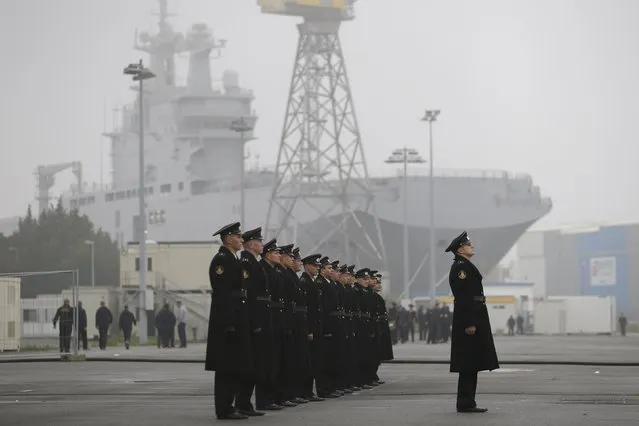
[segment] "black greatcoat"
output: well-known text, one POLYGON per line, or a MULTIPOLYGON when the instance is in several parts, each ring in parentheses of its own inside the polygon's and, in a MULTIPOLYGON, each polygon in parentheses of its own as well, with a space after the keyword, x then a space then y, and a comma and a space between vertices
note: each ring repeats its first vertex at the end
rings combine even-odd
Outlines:
POLYGON ((379 293, 375 293, 376 307, 376 314, 378 326, 378 331, 379 335, 378 344, 379 352, 378 350, 379 361, 386 361, 394 359, 393 347, 391 339, 391 335, 388 315, 384 299, 379 293))
POLYGON ((378 330, 376 320, 374 316, 376 302, 375 294, 370 288, 366 287, 362 289, 362 302, 360 305, 360 309, 363 316, 362 327, 363 325, 363 348, 365 348, 365 352, 363 356, 366 365, 370 368, 379 365, 378 338, 378 330))
POLYGON ((246 283, 251 323, 253 358, 256 376, 259 380, 265 380, 271 376, 273 369, 273 362, 272 358, 273 346, 273 334, 271 305, 271 297, 268 279, 265 270, 255 256, 247 251, 243 251, 241 255, 241 261, 244 279, 246 283))
POLYGON ((322 320, 324 343, 324 354, 325 352, 324 366, 327 372, 334 375, 339 372, 339 366, 342 360, 339 353, 339 318, 340 312, 338 311, 339 305, 339 301, 336 287, 332 282, 322 276, 318 276, 317 282, 321 289, 321 293, 322 309, 323 313, 322 320))
POLYGON ((279 374, 281 368, 282 348, 282 343, 284 328, 284 311, 283 306, 284 302, 283 293, 283 275, 280 269, 270 264, 265 260, 261 258, 260 263, 267 276, 271 298, 272 332, 273 330, 273 344, 271 354, 272 360, 271 364, 272 370, 272 378, 279 374))
POLYGON ((481 300, 484 296, 481 274, 474 264, 467 259, 456 255, 449 276, 449 281, 454 297, 450 372, 473 372, 498 369, 499 365, 495 347, 487 308, 485 303, 481 300), (475 325, 476 331, 474 335, 466 335, 465 328, 475 325))
MULTIPOLYGON (((300 378, 306 379, 312 377, 310 353, 310 342, 308 336, 310 332, 308 326, 308 306, 307 283, 299 278, 295 272, 289 271, 291 280, 295 285, 294 300, 295 304, 294 323, 294 334, 296 354, 296 368, 300 378)), ((304 272, 302 276, 309 276, 304 272)))
POLYGON ((205 370, 229 373, 245 374, 252 372, 250 317, 240 260, 227 248, 222 246, 212 260, 210 265, 209 274, 212 291, 212 299, 210 311, 205 370))
POLYGON ((315 280, 307 274, 303 273, 300 279, 301 283, 306 285, 308 314, 307 316, 309 333, 314 336, 310 343, 310 350, 312 370, 315 378, 320 377, 323 371, 325 353, 323 339, 324 341, 322 320, 323 315, 322 302, 322 294, 321 283, 315 280))

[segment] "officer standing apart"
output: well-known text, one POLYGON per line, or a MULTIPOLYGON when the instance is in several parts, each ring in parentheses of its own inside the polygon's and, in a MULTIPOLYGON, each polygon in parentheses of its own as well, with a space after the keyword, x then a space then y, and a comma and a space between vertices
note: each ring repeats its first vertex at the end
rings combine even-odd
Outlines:
POLYGON ((487 409, 477 407, 475 399, 478 372, 487 370, 491 371, 500 368, 494 344, 491 327, 482 284, 482 275, 474 264, 470 260, 474 254, 474 248, 466 233, 464 232, 453 240, 445 251, 454 253, 455 257, 449 275, 449 282, 454 298, 450 371, 459 373, 456 408, 459 413, 484 413, 487 409))
POLYGON ((241 236, 240 223, 236 222, 226 226, 216 232, 213 236, 220 236, 223 244, 210 263, 209 274, 212 292, 205 366, 206 371, 215 371, 214 397, 217 418, 234 420, 247 419, 246 415, 237 412, 233 405, 243 382, 249 378, 252 371, 250 316, 241 263, 235 254, 242 249, 243 241, 241 236))

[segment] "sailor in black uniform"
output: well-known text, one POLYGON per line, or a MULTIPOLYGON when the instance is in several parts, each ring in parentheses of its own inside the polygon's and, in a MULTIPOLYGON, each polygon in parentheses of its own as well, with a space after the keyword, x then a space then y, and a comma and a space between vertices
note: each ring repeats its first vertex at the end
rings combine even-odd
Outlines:
POLYGON ((474 248, 466 233, 466 231, 454 239, 445 251, 454 253, 455 258, 449 274, 449 282, 454 298, 454 305, 452 331, 450 371, 459 373, 456 408, 458 412, 469 413, 484 413, 487 409, 477 407, 475 399, 478 372, 487 370, 491 371, 500 368, 494 344, 491 327, 482 284, 482 276, 477 267, 470 261, 474 253, 474 248))
POLYGON ((247 301, 247 297, 241 264, 236 254, 242 247, 243 240, 241 236, 240 223, 236 222, 222 228, 212 236, 220 236, 223 244, 211 261, 209 274, 212 291, 211 295, 212 299, 210 311, 205 367, 206 371, 215 371, 215 387, 214 394, 217 419, 245 419, 249 417, 237 412, 233 406, 241 384, 252 372, 250 316, 247 301))

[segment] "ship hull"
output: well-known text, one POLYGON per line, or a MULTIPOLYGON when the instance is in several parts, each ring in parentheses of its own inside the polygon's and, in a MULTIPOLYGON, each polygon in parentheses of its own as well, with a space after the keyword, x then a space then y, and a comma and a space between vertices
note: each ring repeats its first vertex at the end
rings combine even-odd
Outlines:
MULTIPOLYGON (((397 298, 403 293, 406 281, 404 271, 404 253, 403 224, 380 219, 379 223, 385 254, 385 262, 376 255, 374 246, 368 242, 366 236, 375 236, 376 225, 373 215, 365 212, 355 212, 356 220, 346 220, 340 215, 334 215, 327 219, 319 219, 312 222, 299 225, 295 238, 302 251, 306 253, 310 251, 321 253, 347 264, 355 264, 357 268, 367 267, 384 272, 389 280, 388 297, 397 298), (346 233, 350 242, 348 246, 344 242, 346 233), (335 233, 336 225, 344 223, 335 233), (323 236, 322 241, 314 236, 323 236)), ((489 274, 519 238, 534 221, 530 221, 509 226, 494 228, 461 228, 451 229, 435 228, 435 274, 437 282, 437 294, 449 294, 448 275, 453 255, 443 252, 451 240, 464 231, 468 232, 478 252, 472 260, 483 274, 489 274)), ((408 226, 408 248, 410 289, 409 298, 428 296, 430 285, 430 229, 422 226, 408 226)))
MULTIPOLYGON (((331 199, 319 200, 317 212, 308 206, 307 200, 299 200, 289 228, 278 235, 278 244, 296 243, 304 254, 315 251, 349 264, 384 271, 390 285, 389 296, 398 297, 404 289, 404 274, 403 222, 406 216, 408 227, 409 276, 414 276, 410 297, 427 296, 430 281, 428 254, 430 238, 428 199, 429 177, 415 176, 404 182, 403 178, 375 178, 370 181, 375 197, 371 206, 365 207, 354 200, 353 206, 354 215, 350 215, 341 231, 333 232, 343 220, 341 214, 319 214, 330 210, 336 203, 331 199), (344 231, 351 243, 347 249, 344 231)), ((439 176, 434 179, 436 210, 435 221, 436 265, 435 271, 440 291, 447 292, 447 275, 451 260, 450 254, 442 253, 448 243, 463 230, 468 231, 478 250, 475 262, 484 274, 488 274, 513 246, 526 229, 551 210, 550 200, 541 197, 528 176, 509 178, 502 176, 488 178, 485 174, 481 177, 439 176)), ((146 200, 148 218, 147 239, 158 241, 210 241, 212 232, 224 225, 240 219, 240 191, 235 187, 195 195, 188 190, 188 185, 182 185, 180 192, 150 196, 146 200)), ((107 193, 82 194, 83 198, 62 197, 66 208, 78 208, 98 227, 109 233, 122 246, 137 239, 138 200, 126 190, 107 193)), ((252 180, 249 173, 245 193, 245 230, 265 225, 272 191, 267 180, 252 180)), ((275 209, 270 216, 271 226, 280 224, 281 218, 275 209)), ((272 230, 264 230, 268 237, 273 235, 272 230)))

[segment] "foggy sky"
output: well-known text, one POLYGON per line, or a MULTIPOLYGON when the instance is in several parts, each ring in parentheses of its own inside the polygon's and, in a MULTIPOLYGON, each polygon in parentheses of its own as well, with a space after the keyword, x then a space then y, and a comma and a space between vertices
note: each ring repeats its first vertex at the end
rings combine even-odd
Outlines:
MULTIPOLYGON (((639 2, 635 0, 409 0, 382 1, 366 0, 358 2, 356 20, 343 26, 342 39, 369 167, 373 170, 388 167, 381 164, 395 147, 415 147, 427 158, 427 126, 419 120, 427 107, 443 110, 435 129, 435 168, 498 169, 531 174, 544 195, 553 197, 554 211, 538 225, 549 226, 567 222, 636 220, 639 215, 639 192, 634 189, 639 179, 636 142, 639 92, 639 2)), ((132 49, 134 30, 156 30, 156 18, 148 14, 158 8, 154 0, 0 0, 0 51, 4 59, 0 72, 0 135, 4 152, 0 159, 0 217, 23 214, 28 203, 35 204, 35 179, 33 172, 37 165, 82 160, 86 182, 100 182, 100 147, 103 143, 105 178, 108 182, 108 146, 103 136, 105 99, 110 109, 135 98, 122 71, 123 66, 144 56, 132 49)), ((229 40, 223 59, 211 63, 215 79, 228 67, 239 71, 242 85, 256 91, 255 107, 260 118, 250 150, 260 154, 263 167, 275 163, 297 36, 294 18, 261 15, 255 0, 172 0, 168 8, 180 15, 170 19, 176 30, 184 31, 195 21, 206 21, 217 36, 229 40)), ((58 175, 54 195, 67 188, 73 179, 70 171, 58 175)), ((107 128, 113 121, 107 113, 107 128)))

